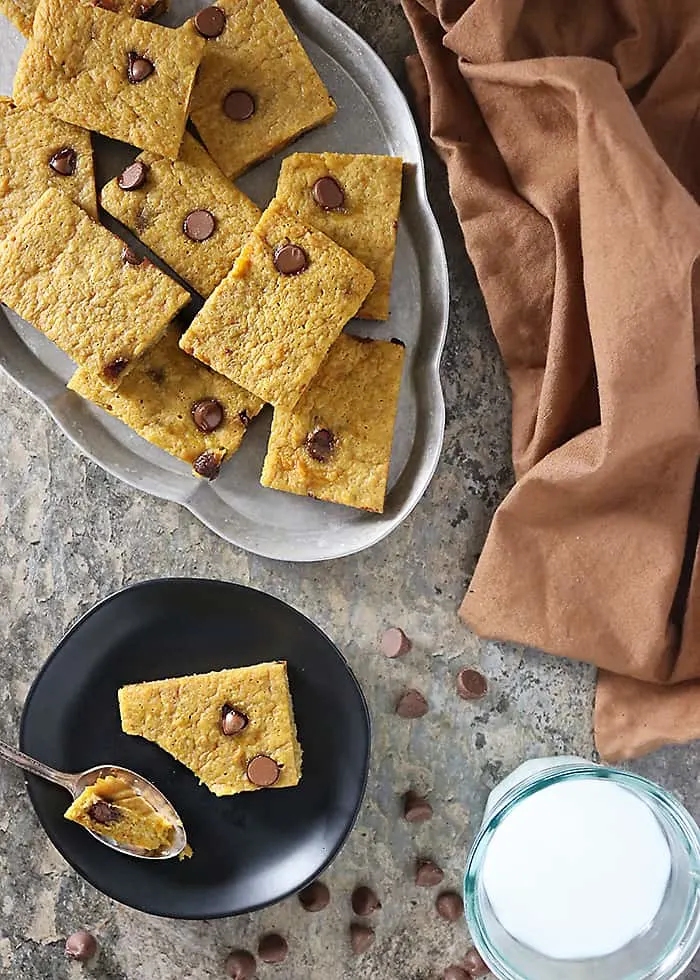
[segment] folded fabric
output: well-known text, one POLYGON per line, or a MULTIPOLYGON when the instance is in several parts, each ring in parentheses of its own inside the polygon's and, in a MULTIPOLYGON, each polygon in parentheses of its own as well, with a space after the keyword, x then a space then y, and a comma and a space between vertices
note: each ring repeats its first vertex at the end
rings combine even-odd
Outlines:
POLYGON ((511 382, 513 405, 513 456, 517 482, 498 510, 460 612, 478 634, 535 646, 551 653, 593 662, 601 668, 594 715, 597 747, 604 759, 625 759, 665 744, 700 737, 700 566, 697 556, 698 525, 693 506, 700 445, 696 360, 700 333, 700 130, 700 3, 686 0, 402 0, 420 52, 407 65, 420 110, 448 170, 451 193, 511 382))

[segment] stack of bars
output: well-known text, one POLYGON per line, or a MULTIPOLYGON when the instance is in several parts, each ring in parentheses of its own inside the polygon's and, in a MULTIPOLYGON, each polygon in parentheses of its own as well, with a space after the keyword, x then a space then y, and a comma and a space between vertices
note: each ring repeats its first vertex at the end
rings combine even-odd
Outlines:
POLYGON ((147 440, 189 463, 197 476, 214 479, 266 402, 275 409, 261 481, 264 486, 378 512, 383 512, 404 354, 403 342, 352 337, 342 331, 352 317, 387 320, 401 195, 402 161, 395 157, 332 153, 294 153, 283 160, 275 197, 263 213, 231 180, 310 130, 333 119, 335 104, 275 0, 221 0, 175 30, 144 20, 164 10, 163 0, 79 0, 0 0, 0 7, 29 38, 15 77, 13 100, 0 99, 0 300, 57 344, 78 364, 68 388, 122 420, 147 440), (101 190, 101 205, 205 301, 186 329, 178 315, 192 298, 187 290, 99 223, 89 130, 132 144, 143 152, 101 190), (185 131, 189 118, 198 138, 185 131))

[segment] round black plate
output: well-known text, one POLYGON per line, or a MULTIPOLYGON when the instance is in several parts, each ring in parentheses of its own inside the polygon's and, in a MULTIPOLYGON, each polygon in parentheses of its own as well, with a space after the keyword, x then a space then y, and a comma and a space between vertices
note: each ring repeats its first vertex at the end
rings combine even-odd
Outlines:
POLYGON ((62 817, 70 799, 64 791, 35 777, 27 777, 29 796, 51 841, 70 864, 94 886, 124 904, 155 915, 200 919, 239 914, 274 903, 302 888, 328 865, 345 841, 362 802, 369 764, 370 724, 365 698, 339 650, 314 624, 286 604, 261 592, 230 583, 188 579, 168 579, 142 583, 117 593, 98 604, 65 636, 40 672, 26 699, 19 740, 23 751, 61 770, 80 771, 98 764, 117 763, 142 773, 169 797, 181 815, 195 853, 192 860, 146 861, 117 854, 62 817), (193 774, 154 744, 121 732, 116 691, 124 684, 270 661, 287 660, 299 738, 304 752, 302 780, 298 786, 217 799, 193 774))

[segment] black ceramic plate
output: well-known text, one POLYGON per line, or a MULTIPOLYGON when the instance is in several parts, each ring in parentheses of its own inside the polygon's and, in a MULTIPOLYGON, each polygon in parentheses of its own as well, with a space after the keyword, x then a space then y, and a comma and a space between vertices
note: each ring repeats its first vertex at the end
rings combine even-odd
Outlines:
POLYGON ((302 888, 329 864, 344 842, 356 818, 365 788, 369 760, 370 726, 366 700, 339 650, 314 624, 286 604, 264 593, 231 583, 186 579, 144 582, 113 595, 94 607, 62 640, 41 671, 26 699, 19 740, 24 751, 61 770, 78 771, 103 763, 119 763, 148 777, 170 798, 181 815, 195 853, 191 860, 154 862, 127 857, 109 850, 62 816, 69 801, 66 791, 30 776, 27 781, 30 798, 49 838, 70 864, 94 886, 124 904, 152 914, 180 918, 209 918, 238 914, 274 903, 302 888), (217 799, 193 774, 152 743, 121 733, 116 691, 123 684, 276 660, 287 660, 299 737, 304 751, 302 779, 299 786, 217 799))

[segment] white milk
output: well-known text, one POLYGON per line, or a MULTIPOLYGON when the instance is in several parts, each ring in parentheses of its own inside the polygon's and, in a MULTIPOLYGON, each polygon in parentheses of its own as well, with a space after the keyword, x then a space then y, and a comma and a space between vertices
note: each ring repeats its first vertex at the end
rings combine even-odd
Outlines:
MULTIPOLYGON (((497 828, 485 855, 482 880, 494 912, 503 927, 517 940, 551 959, 585 959, 604 956, 620 949, 650 926, 662 903, 671 871, 671 856, 663 831, 649 807, 633 794, 609 781, 583 777, 551 785, 529 796, 512 809, 497 828)), ((487 815, 508 786, 500 785, 488 800, 487 815)), ((529 765, 536 770, 563 760, 539 760, 529 765)), ((513 776, 527 776, 523 766, 513 776)))

